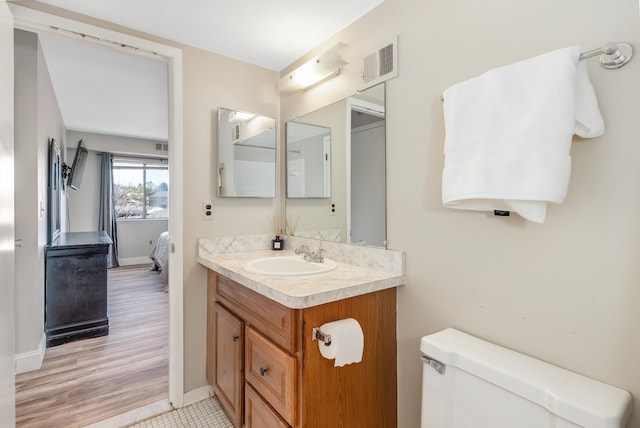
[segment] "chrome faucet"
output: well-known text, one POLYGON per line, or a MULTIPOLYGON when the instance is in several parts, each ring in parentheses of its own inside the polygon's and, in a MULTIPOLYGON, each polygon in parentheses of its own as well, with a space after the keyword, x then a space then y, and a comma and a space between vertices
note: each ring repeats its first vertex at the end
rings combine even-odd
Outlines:
POLYGON ((324 261, 322 254, 324 250, 320 247, 316 252, 312 252, 306 245, 302 245, 295 250, 295 254, 304 254, 304 260, 317 263, 323 263, 324 261))

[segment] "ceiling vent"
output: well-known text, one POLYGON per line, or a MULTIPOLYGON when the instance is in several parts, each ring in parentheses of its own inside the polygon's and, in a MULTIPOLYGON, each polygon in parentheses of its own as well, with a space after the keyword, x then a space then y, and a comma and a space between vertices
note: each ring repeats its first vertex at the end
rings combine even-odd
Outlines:
POLYGON ((159 152, 168 153, 168 144, 156 143, 155 146, 155 150, 159 152))
POLYGON ((380 48, 376 51, 364 57, 363 62, 362 75, 363 85, 361 89, 364 89, 385 81, 398 75, 397 66, 398 68, 397 55, 397 35, 393 41, 380 48))
POLYGON ((240 142, 240 124, 237 124, 233 125, 231 130, 232 136, 231 135, 232 143, 240 142))

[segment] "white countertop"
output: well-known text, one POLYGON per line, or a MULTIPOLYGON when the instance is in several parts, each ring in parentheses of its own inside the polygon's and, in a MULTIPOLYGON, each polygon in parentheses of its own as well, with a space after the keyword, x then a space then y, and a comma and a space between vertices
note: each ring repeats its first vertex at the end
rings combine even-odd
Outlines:
POLYGON ((320 274, 304 276, 278 277, 250 274, 242 269, 243 264, 254 259, 269 257, 296 256, 293 251, 285 251, 260 250, 242 252, 211 254, 201 252, 197 261, 204 266, 236 282, 289 308, 296 309, 301 309, 373 292, 403 285, 405 281, 404 275, 382 270, 377 270, 341 262, 331 257, 339 265, 335 270, 320 274))

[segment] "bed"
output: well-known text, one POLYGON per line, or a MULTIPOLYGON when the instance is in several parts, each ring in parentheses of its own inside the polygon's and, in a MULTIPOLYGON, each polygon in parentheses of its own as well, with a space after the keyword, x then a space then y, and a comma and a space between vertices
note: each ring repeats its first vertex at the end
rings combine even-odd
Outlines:
POLYGON ((165 285, 165 291, 168 291, 168 270, 169 240, 169 232, 163 232, 159 236, 153 249, 149 257, 154 262, 153 270, 160 271, 160 277, 165 285))

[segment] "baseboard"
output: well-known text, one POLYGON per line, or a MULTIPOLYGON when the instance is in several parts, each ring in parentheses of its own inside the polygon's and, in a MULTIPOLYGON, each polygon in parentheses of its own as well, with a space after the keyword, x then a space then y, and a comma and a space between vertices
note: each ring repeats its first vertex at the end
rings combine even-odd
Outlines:
POLYGON ((41 368, 46 346, 46 335, 42 331, 38 344, 37 350, 35 350, 15 355, 15 366, 16 374, 37 370, 41 368))
POLYGON ((151 259, 148 257, 134 257, 132 258, 118 258, 118 264, 121 266, 129 266, 134 265, 147 264, 151 265, 153 263, 151 259))
POLYGON ((202 400, 209 398, 213 394, 213 390, 211 386, 207 385, 190 391, 184 394, 183 399, 183 406, 187 406, 202 400))

